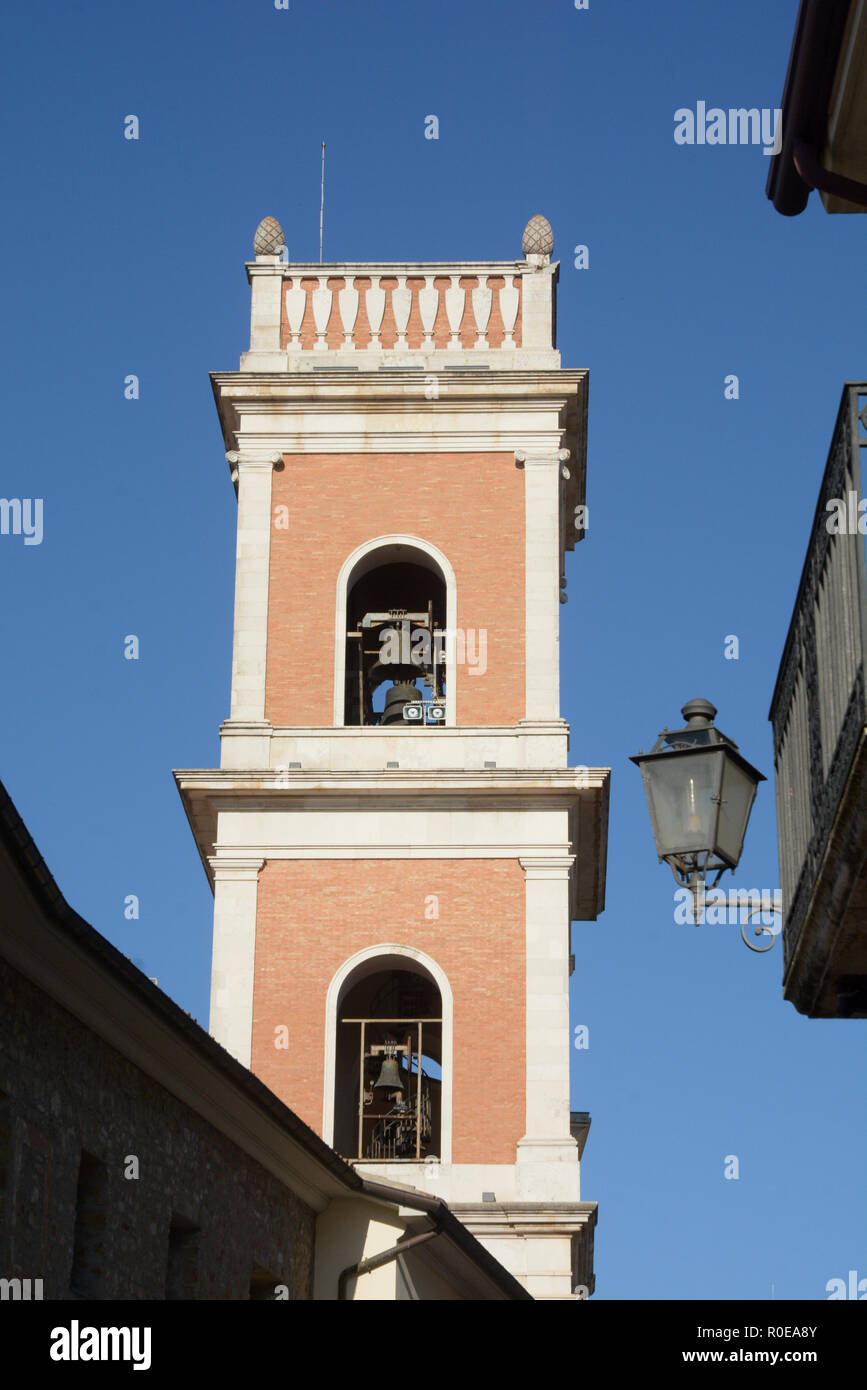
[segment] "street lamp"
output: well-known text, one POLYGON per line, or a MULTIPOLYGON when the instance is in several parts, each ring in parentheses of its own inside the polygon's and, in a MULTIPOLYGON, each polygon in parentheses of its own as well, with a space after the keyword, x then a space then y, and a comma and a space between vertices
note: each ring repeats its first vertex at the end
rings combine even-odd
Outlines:
POLYGON ((651 751, 630 757, 641 769, 658 858, 671 866, 677 883, 691 889, 696 923, 702 909, 706 876, 715 873, 711 888, 716 886, 725 870, 737 868, 758 783, 767 779, 738 753, 737 745, 713 726, 716 708, 707 700, 695 699, 682 706, 686 727, 675 731, 663 730, 651 751))

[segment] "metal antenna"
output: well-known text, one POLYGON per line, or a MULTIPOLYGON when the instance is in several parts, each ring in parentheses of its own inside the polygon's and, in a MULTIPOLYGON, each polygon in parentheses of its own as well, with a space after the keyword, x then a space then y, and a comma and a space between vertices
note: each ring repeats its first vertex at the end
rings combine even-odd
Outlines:
POLYGON ((320 264, 323 264, 323 229, 324 207, 324 186, 325 164, 325 154, 326 144, 322 140, 321 149, 321 187, 320 220, 319 228, 320 234, 320 264))

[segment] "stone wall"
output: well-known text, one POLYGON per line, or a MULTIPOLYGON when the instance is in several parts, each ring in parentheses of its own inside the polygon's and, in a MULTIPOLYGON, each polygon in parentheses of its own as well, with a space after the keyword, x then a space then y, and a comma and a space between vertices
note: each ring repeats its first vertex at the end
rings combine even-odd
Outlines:
POLYGON ((274 1285, 286 1285, 278 1297, 311 1298, 315 1214, 291 1190, 0 958, 0 990, 3 1024, 0 1034, 0 1278, 42 1279, 44 1299, 243 1299, 274 1297, 274 1285))

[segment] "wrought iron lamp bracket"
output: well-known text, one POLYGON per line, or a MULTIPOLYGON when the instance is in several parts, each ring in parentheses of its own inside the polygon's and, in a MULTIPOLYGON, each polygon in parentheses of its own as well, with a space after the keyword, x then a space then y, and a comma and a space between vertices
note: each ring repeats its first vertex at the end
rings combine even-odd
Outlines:
MULTIPOLYGON (((666 859, 679 886, 689 888, 692 895, 694 925, 700 926, 704 915, 707 886, 705 875, 708 871, 707 856, 703 865, 700 855, 692 856, 672 856, 666 859)), ((745 920, 740 924, 741 938, 749 949, 760 954, 772 949, 777 933, 762 922, 753 932, 756 937, 766 934, 771 938, 767 945, 756 945, 747 939, 746 930, 747 922, 758 913, 771 912, 780 912, 779 908, 763 902, 749 910, 745 920)), ((709 870, 716 873, 709 888, 716 888, 722 876, 732 866, 726 865, 719 867, 711 865, 709 870)), ((740 909, 743 905, 739 897, 727 894, 724 905, 726 909, 732 908, 740 909)))

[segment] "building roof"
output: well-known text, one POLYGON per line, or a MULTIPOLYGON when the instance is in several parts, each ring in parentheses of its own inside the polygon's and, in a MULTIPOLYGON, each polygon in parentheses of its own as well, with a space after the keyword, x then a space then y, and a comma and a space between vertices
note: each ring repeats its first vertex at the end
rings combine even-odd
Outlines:
POLYGON ((867 211, 867 164, 865 160, 864 126, 867 109, 867 81, 865 77, 865 47, 867 43, 867 17, 862 6, 850 0, 801 0, 782 99, 782 146, 772 158, 765 193, 779 212, 790 217, 803 211, 813 188, 821 190, 827 211, 867 211))

